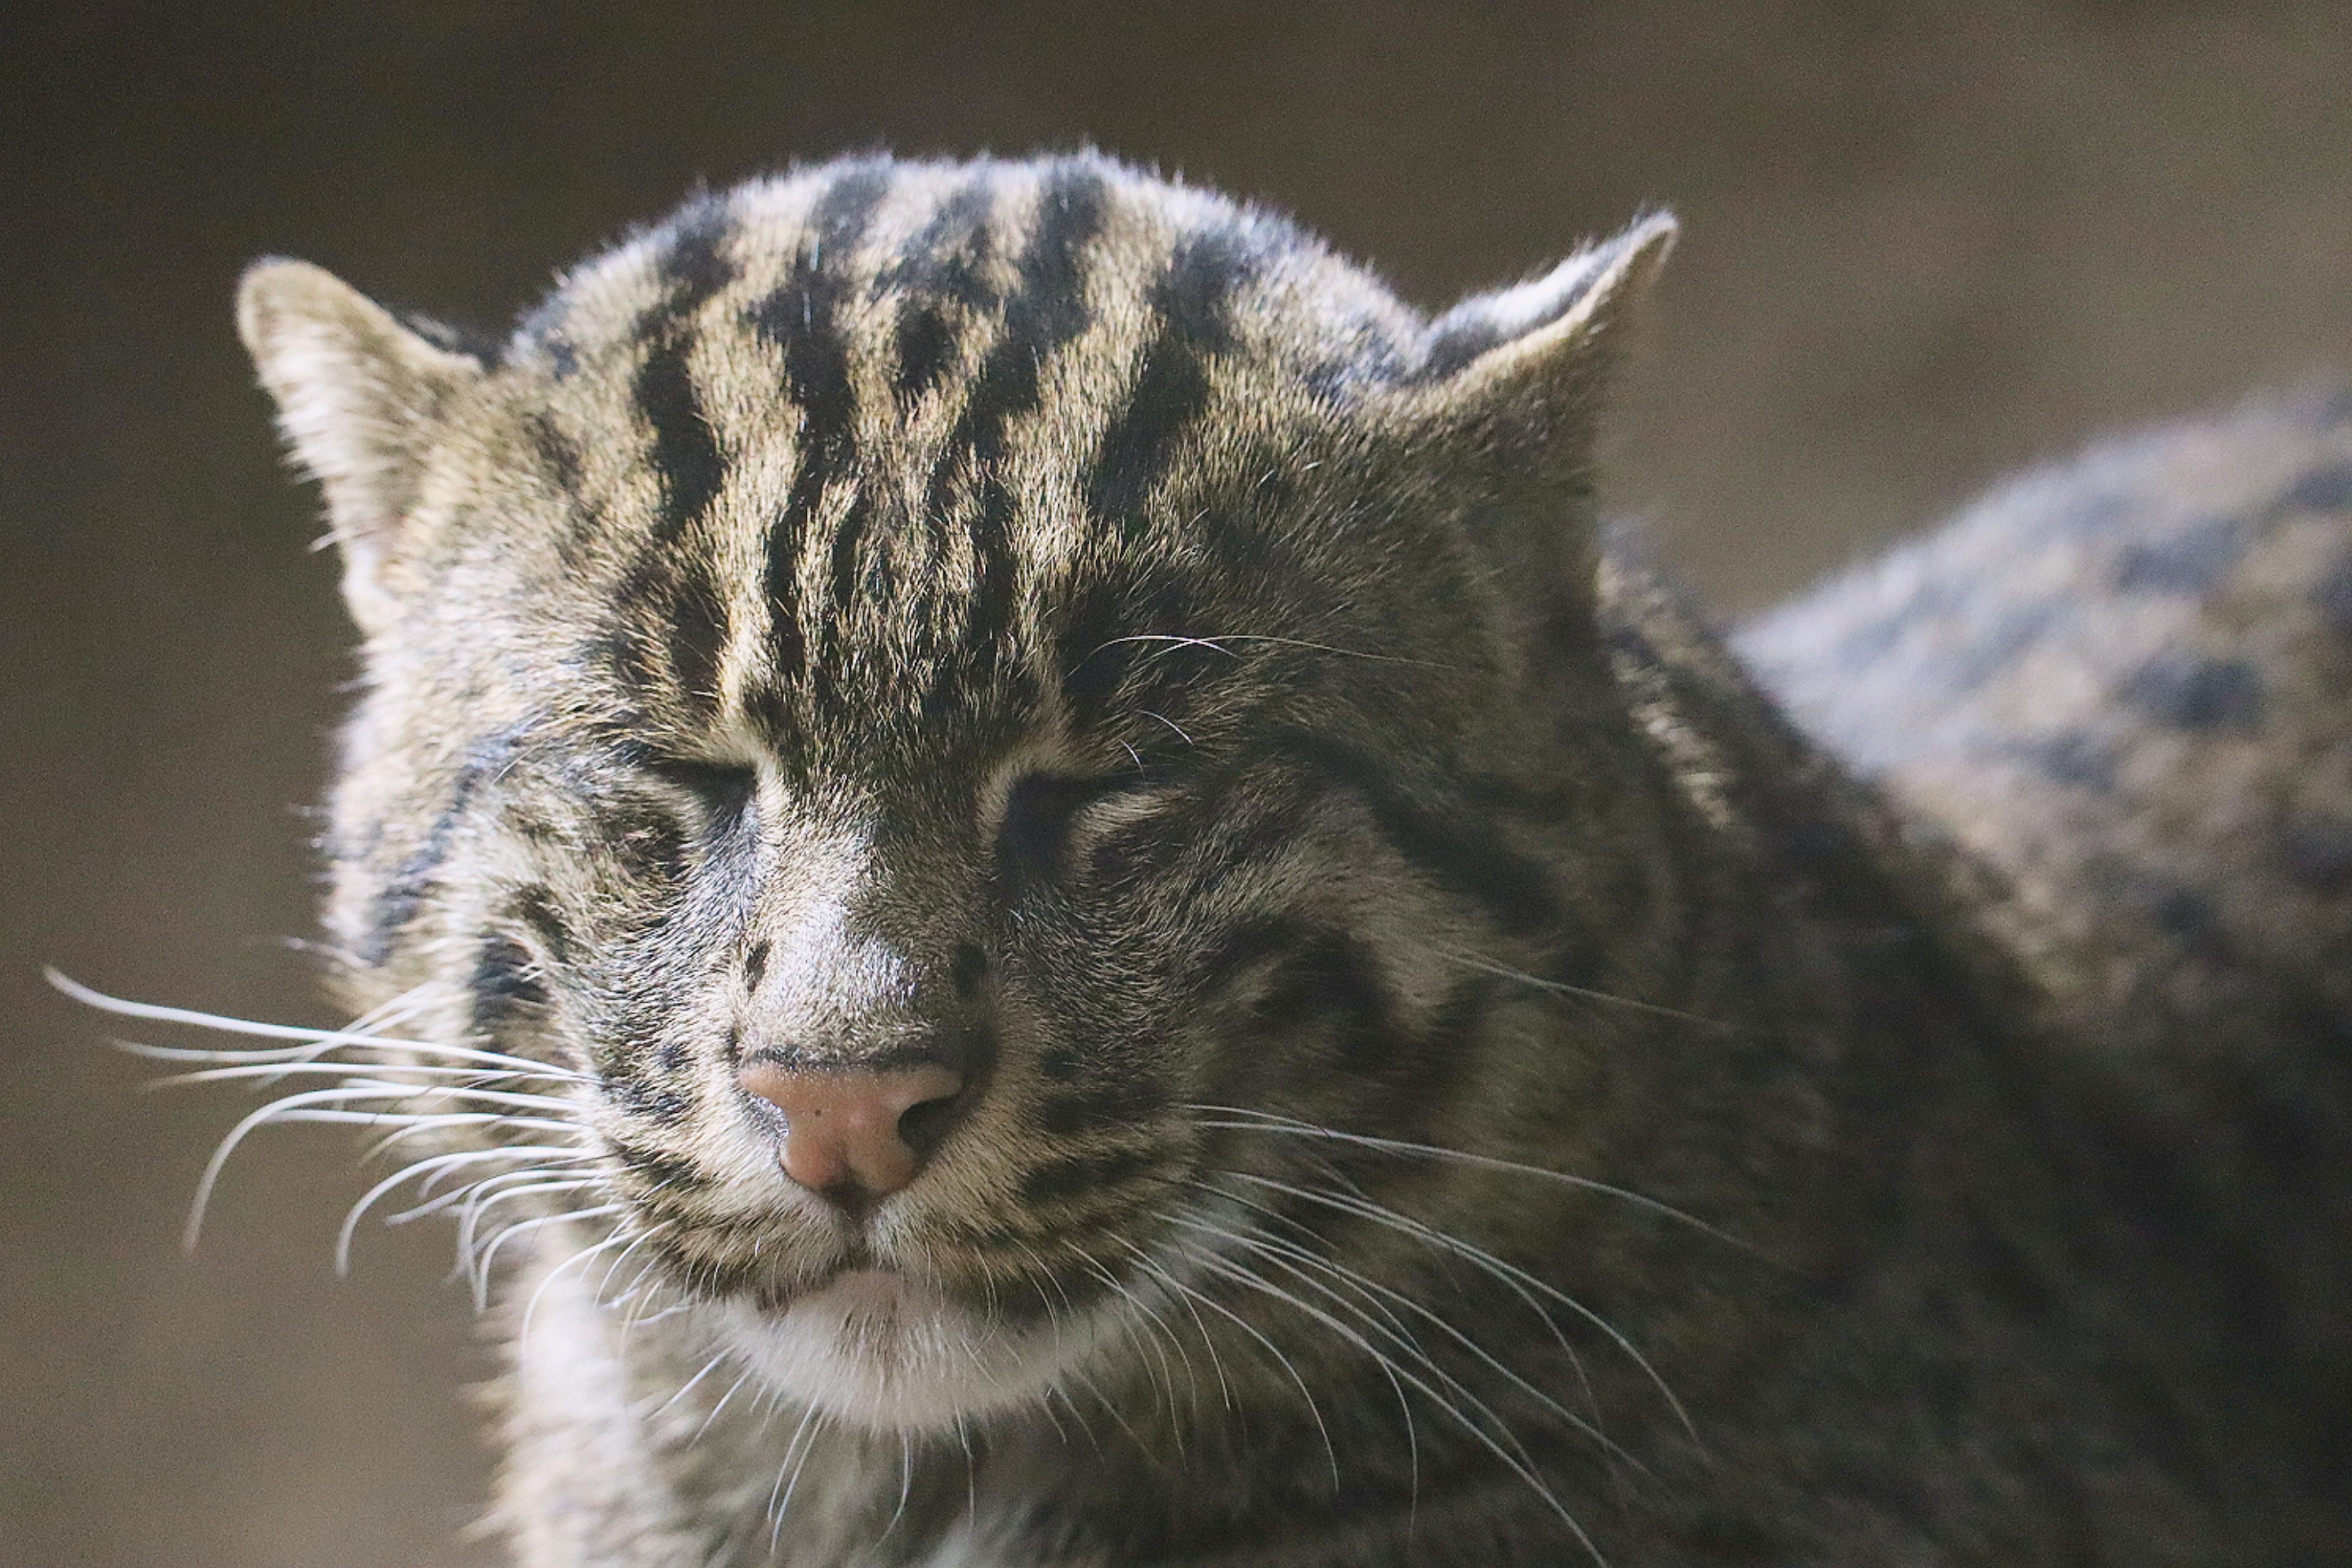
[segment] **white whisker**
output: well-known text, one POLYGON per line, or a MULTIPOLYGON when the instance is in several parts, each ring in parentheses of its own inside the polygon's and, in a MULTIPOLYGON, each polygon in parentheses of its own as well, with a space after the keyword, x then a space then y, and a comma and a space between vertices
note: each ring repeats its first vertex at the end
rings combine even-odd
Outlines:
POLYGON ((1126 644, 1143 643, 1181 647, 1199 647, 1238 659, 1227 643, 1256 642, 1332 654, 1371 661, 1458 671, 1458 666, 1426 659, 1370 652, 1285 637, 1261 634, 1221 634, 1212 637, 1138 634, 1108 639, 1092 651, 1126 644))
POLYGON ((1753 1255, 1753 1246, 1681 1209, 1639 1193, 1591 1178, 1476 1152, 1341 1131, 1271 1112, 1213 1104, 1189 1104, 1181 1109, 1209 1116, 1249 1118, 1243 1121, 1202 1121, 1194 1124, 1203 1128, 1230 1131, 1274 1132, 1319 1139, 1403 1156, 1444 1161, 1476 1168, 1528 1177, 1616 1199, 1674 1220, 1753 1255))
POLYGON ((381 1200, 404 1184, 415 1180, 424 1183, 421 1192, 430 1196, 431 1184, 446 1173, 483 1163, 537 1155, 565 1163, 587 1157, 583 1152, 560 1150, 538 1145, 508 1145, 491 1149, 463 1151, 425 1157, 411 1163, 373 1185, 348 1211, 337 1236, 334 1255, 338 1275, 349 1275, 353 1236, 364 1215, 381 1200))
MULTIPOLYGON (((1452 1405, 1408 1367, 1398 1366, 1395 1372, 1444 1411, 1454 1415, 1466 1432, 1539 1497, 1601 1567, 1606 1568, 1606 1560, 1588 1532, 1525 1458, 1523 1448, 1517 1456, 1475 1422, 1452 1405)), ((1381 1353, 1348 1325, 1265 1280, 1250 1270, 1212 1252, 1190 1248, 1205 1267, 1244 1288, 1265 1294, 1302 1310, 1364 1352, 1376 1357, 1381 1353)))
POLYGON ((550 1226, 604 1217, 624 1212, 627 1206, 618 1202, 580 1210, 564 1212, 513 1222, 500 1230, 473 1261, 474 1300, 478 1310, 487 1310, 489 1281, 498 1253, 516 1236, 533 1233, 550 1226))
POLYGON ((83 1005, 118 1016, 252 1037, 307 1042, 282 1051, 210 1051, 123 1043, 132 1054, 169 1060, 223 1060, 257 1064, 276 1057, 289 1062, 307 1060, 327 1050, 348 1047, 413 1053, 539 1073, 570 1081, 594 1081, 589 1076, 568 1068, 494 1051, 411 1039, 380 1037, 353 1026, 336 1030, 269 1024, 184 1008, 130 1001, 93 990, 49 967, 44 974, 53 987, 83 1005))
POLYGON ((1232 1177, 1377 1222, 1452 1252, 1497 1278, 1514 1280, 1559 1304, 1608 1337, 1643 1373, 1661 1394, 1695 1444, 1698 1440, 1696 1426, 1677 1396, 1639 1347, 1612 1323, 1576 1299, 1533 1274, 1462 1239, 1368 1199, 1320 1192, 1244 1173, 1225 1173, 1232 1177))
MULTIPOLYGON (((1162 1270, 1159 1276, 1172 1288, 1208 1307, 1234 1324, 1271 1355, 1290 1378, 1300 1394, 1321 1436, 1326 1450, 1333 1490, 1336 1495, 1342 1487, 1336 1453, 1326 1421, 1305 1380, 1288 1356, 1265 1335, 1219 1300, 1162 1270)), ((1130 1243, 1129 1247, 1140 1258, 1143 1254, 1130 1243)), ((1202 1253, 1199 1256, 1213 1260, 1213 1255, 1202 1253)))
MULTIPOLYGON (((359 1078, 355 1073, 411 1075, 431 1080, 456 1079, 459 1088, 505 1082, 541 1076, 517 1070, 391 1063, 297 1062, 281 1064, 248 1064, 214 1067, 153 1079, 142 1088, 153 1090, 212 1082, 252 1079, 278 1079, 295 1075, 341 1076, 352 1082, 397 1082, 390 1079, 359 1078)), ((571 1110, 575 1102, 559 1096, 528 1095, 535 1105, 571 1110)), ((447 1087, 434 1081, 407 1086, 413 1090, 447 1087)))
POLYGON ((1516 982, 1547 993, 1699 1026, 1717 1032, 1733 1034, 1747 1032, 1742 1026, 1668 1006, 1539 976, 1475 955, 1433 948, 1434 955, 1470 969, 1516 982))

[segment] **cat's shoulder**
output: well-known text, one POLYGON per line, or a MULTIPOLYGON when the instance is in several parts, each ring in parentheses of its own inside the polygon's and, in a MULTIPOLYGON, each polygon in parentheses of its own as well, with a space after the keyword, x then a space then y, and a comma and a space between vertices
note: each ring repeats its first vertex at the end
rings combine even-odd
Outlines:
MULTIPOLYGON (((2295 1032, 2352 1026, 2352 396, 2313 394, 2106 443, 2001 486, 1946 526, 1743 628, 1737 649, 1804 729, 1885 793, 1929 835, 1948 839, 1991 876, 1990 918, 2027 959, 2070 1022, 2110 1032, 2244 1036, 2254 1016, 2292 1011, 2295 1032)), ((2274 1016, 2257 1031, 2275 1040, 2284 1023, 2274 1016)))

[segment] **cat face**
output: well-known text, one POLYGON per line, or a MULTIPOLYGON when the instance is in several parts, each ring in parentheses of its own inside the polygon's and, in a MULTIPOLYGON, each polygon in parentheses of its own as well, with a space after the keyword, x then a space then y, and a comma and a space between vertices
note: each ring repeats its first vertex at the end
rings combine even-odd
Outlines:
POLYGON ((325 484, 370 661, 335 803, 333 925, 367 1003, 415 993, 438 1032, 578 1070, 562 1137, 593 1156, 590 1209, 782 1391, 876 1426, 940 1430, 1126 1355, 1139 1303, 1213 1299, 1219 1275, 1201 1231, 1240 1201, 1232 1173, 1286 1168, 1253 1129, 1285 1122, 1423 1136, 1464 1097, 1506 1003, 1491 970, 1557 945, 1571 898, 1511 826, 1513 740, 1588 587, 1580 424, 1612 310, 1654 266, 1671 230, 1654 223, 1538 280, 1426 322, 1287 226, 1092 158, 1042 164, 837 164, 709 198, 572 277, 494 358, 442 348, 311 268, 268 263, 248 278, 242 321, 299 453, 325 484))

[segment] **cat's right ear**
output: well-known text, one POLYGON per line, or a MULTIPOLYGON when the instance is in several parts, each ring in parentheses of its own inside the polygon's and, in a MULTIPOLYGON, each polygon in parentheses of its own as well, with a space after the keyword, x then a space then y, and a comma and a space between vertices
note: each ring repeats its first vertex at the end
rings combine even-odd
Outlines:
POLYGON ((343 555, 345 601, 363 631, 374 632, 388 623, 396 606, 383 577, 386 564, 417 501, 425 468, 443 413, 453 397, 483 376, 481 362, 432 343, 371 300, 320 268, 295 260, 268 258, 251 266, 242 278, 237 302, 238 331, 279 411, 279 425, 296 459, 322 486, 334 537, 343 555))

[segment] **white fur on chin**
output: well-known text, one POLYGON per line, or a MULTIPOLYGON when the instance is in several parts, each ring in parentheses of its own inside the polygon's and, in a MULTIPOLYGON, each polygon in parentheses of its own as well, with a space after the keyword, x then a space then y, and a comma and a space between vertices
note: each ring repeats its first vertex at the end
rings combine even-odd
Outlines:
POLYGON ((950 1431, 958 1422, 1034 1402, 1102 1344, 1111 1328, 1098 1310, 1033 1329, 1009 1330, 982 1319, 928 1283, 892 1269, 856 1269, 795 1298, 780 1312, 734 1301, 711 1309, 724 1338, 749 1364, 754 1378, 775 1393, 872 1430, 911 1434, 950 1431))

